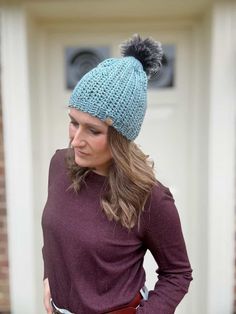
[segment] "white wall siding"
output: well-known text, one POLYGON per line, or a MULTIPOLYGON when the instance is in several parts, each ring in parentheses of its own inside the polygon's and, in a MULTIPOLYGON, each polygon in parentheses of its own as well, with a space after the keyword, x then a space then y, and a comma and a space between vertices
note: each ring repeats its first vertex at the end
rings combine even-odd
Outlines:
POLYGON ((207 300, 208 300, 207 314, 228 314, 233 313, 234 264, 234 215, 235 193, 234 189, 235 171, 235 103, 236 99, 235 78, 236 69, 235 58, 235 24, 236 2, 222 2, 215 5, 212 12, 212 25, 211 60, 210 83, 210 108, 209 131, 209 168, 208 175, 209 179, 208 184, 209 199, 208 214, 208 266, 207 270, 208 274, 206 281, 208 288, 207 300))

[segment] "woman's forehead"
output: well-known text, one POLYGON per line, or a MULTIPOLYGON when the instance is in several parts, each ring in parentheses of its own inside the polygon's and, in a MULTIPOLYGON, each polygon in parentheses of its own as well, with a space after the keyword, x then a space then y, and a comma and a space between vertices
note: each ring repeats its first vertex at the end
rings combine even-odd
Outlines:
POLYGON ((93 116, 88 113, 84 112, 74 108, 69 108, 69 115, 73 117, 76 121, 82 124, 83 123, 90 124, 94 124, 100 126, 107 126, 105 122, 104 122, 98 118, 93 116))

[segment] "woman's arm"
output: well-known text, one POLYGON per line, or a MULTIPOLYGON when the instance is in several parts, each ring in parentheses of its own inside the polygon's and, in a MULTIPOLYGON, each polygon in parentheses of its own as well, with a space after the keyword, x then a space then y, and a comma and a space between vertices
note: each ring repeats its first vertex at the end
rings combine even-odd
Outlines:
POLYGON ((147 247, 150 250, 156 261, 158 266, 157 272, 158 276, 158 280, 153 291, 149 291, 149 297, 147 301, 142 301, 139 308, 137 309, 137 313, 148 314, 173 314, 177 306, 184 296, 188 291, 189 285, 192 279, 192 271, 187 254, 185 243, 182 232, 179 216, 175 206, 173 197, 168 188, 164 187, 158 187, 154 189, 151 198, 151 203, 148 211, 145 215, 145 223, 144 240, 147 247))
MULTIPOLYGON (((44 294, 43 301, 45 309, 47 314, 53 314, 52 308, 50 303, 51 295, 49 283, 47 276, 47 274, 46 265, 44 261, 44 271, 43 282, 44 294)), ((43 258, 44 260, 44 246, 42 249, 43 258)))
POLYGON ((47 313, 48 314, 53 314, 53 311, 50 303, 51 297, 50 289, 49 284, 48 278, 46 278, 46 280, 45 278, 43 282, 44 288, 44 306, 47 313))
MULTIPOLYGON (((47 266, 46 258, 45 253, 45 249, 44 244, 42 248, 43 265, 44 269, 43 278, 43 282, 44 294, 43 301, 45 309, 47 314, 53 314, 53 312, 50 301, 51 299, 51 295, 48 277, 47 266)), ((51 182, 53 163, 56 154, 54 154, 50 162, 48 180, 48 195, 49 193, 49 189, 51 182)), ((42 221, 41 222, 42 224, 42 221)), ((44 234, 43 235, 44 237, 44 234)))
POLYGON ((44 268, 43 276, 43 280, 44 280, 48 277, 46 265, 46 260, 44 251, 45 249, 43 245, 42 250, 43 264, 43 270, 44 268))

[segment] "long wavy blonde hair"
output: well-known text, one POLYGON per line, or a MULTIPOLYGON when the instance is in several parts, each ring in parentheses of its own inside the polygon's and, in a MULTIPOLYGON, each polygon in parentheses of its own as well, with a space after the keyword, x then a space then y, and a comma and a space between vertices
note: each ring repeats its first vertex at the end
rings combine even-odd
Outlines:
MULTIPOLYGON (((107 178, 107 184, 106 188, 101 196, 101 206, 109 220, 113 220, 121 223, 121 225, 129 229, 133 228, 138 223, 145 204, 151 192, 152 188, 156 183, 154 172, 154 166, 153 162, 149 160, 149 156, 144 154, 140 148, 133 142, 128 140, 122 135, 116 131, 113 127, 109 127, 108 132, 108 141, 113 158, 107 178)), ((72 186, 78 193, 87 175, 92 169, 78 166, 75 162, 73 149, 69 149, 68 154, 66 159, 70 177, 72 180, 72 186)))

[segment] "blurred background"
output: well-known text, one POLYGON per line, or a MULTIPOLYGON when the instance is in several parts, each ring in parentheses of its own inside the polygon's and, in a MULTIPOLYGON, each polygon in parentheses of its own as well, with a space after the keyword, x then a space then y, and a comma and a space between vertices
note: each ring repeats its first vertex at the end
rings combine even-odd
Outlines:
MULTIPOLYGON (((193 0, 118 0, 64 0, 0 1, 0 65, 1 69, 0 128, 0 314, 43 314, 43 277, 41 217, 47 195, 47 181, 49 161, 56 148, 68 147, 68 119, 66 107, 71 90, 81 76, 105 58, 120 55, 119 44, 137 32, 142 36, 150 36, 162 42, 167 57, 160 78, 150 82, 148 93, 148 108, 144 125, 137 141, 146 153, 155 161, 157 178, 170 188, 174 196, 181 220, 194 278, 187 295, 181 303, 176 314, 236 314, 235 290, 235 164, 236 58, 236 1, 193 0)), ((156 279, 155 271, 157 267, 148 253, 145 259, 148 288, 152 288, 156 279)))

